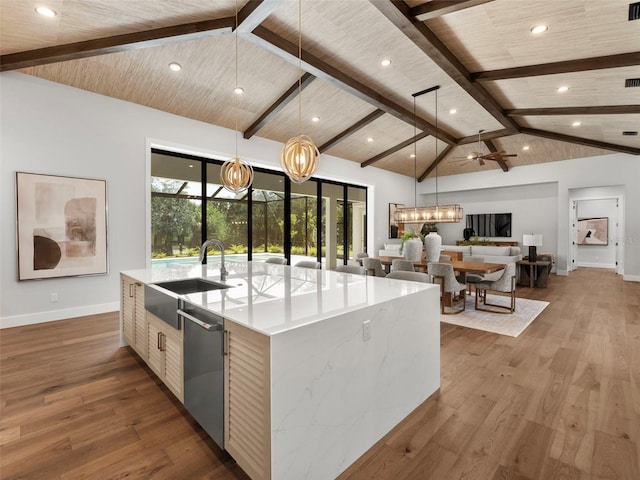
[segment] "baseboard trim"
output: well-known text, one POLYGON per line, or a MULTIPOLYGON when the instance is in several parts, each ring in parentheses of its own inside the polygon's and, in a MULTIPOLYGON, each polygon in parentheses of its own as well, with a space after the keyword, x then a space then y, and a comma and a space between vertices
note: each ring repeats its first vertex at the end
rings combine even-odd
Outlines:
POLYGON ((581 263, 577 263, 577 267, 596 268, 613 269, 617 268, 615 264, 611 264, 591 263, 585 263, 579 262, 581 263))
POLYGON ((119 302, 114 302, 105 304, 78 307, 67 309, 57 310, 0 318, 0 329, 37 324, 42 323, 61 320, 83 316, 97 314, 106 313, 120 310, 120 306, 119 302))
POLYGON ((569 274, 568 270, 556 270, 556 275, 563 276, 568 276, 569 274))
POLYGON ((623 280, 626 281, 636 282, 640 282, 640 275, 625 275, 627 274, 623 275, 623 280))

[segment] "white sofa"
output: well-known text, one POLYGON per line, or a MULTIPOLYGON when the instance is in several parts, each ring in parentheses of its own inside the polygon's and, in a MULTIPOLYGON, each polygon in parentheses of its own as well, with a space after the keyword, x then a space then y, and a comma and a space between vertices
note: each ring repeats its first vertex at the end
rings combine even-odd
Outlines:
POLYGON ((384 249, 380 249, 378 254, 379 256, 396 257, 403 257, 403 253, 400 253, 400 249, 402 245, 401 243, 388 243, 384 245, 384 249))
POLYGON ((470 256, 477 257, 481 257, 488 263, 501 263, 503 264, 515 262, 522 260, 522 252, 520 247, 500 246, 464 245, 466 246, 452 245, 442 245, 442 250, 448 251, 463 252, 463 260, 470 256))

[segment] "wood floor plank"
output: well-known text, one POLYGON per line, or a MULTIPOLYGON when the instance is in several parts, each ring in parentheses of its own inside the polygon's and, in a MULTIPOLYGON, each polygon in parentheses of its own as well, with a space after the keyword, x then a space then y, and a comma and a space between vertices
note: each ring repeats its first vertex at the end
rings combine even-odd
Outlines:
MULTIPOLYGON (((439 480, 640 479, 640 282, 625 282, 611 270, 579 268, 567 277, 551 276, 548 288, 517 287, 517 297, 550 301, 546 309, 518 338, 512 338, 441 323, 441 388, 353 464, 338 479, 417 480, 439 480)), ((120 348, 118 312, 42 324, 0 330, 0 478, 45 480, 112 479, 248 480, 246 474, 204 432, 182 406, 130 348, 120 348)))

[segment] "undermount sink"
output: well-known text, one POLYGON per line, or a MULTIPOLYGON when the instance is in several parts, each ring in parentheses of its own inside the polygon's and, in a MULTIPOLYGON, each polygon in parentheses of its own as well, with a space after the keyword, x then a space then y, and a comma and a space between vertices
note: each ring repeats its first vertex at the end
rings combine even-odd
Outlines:
POLYGON ((152 284, 146 284, 144 288, 144 305, 146 310, 173 327, 177 329, 181 328, 177 310, 181 308, 179 296, 195 293, 226 289, 231 285, 211 281, 200 278, 191 278, 182 280, 160 282, 152 284))
POLYGON ((223 289, 229 288, 229 285, 224 284, 201 279, 202 278, 191 278, 182 280, 162 282, 153 284, 155 285, 175 293, 179 295, 223 289))

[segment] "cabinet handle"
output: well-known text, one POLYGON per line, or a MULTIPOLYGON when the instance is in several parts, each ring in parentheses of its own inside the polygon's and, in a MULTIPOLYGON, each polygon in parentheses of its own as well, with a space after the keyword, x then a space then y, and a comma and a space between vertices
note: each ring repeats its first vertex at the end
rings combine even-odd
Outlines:
POLYGON ((161 351, 164 352, 166 351, 166 335, 163 333, 161 333, 162 337, 161 347, 161 351))
POLYGON ((161 339, 160 341, 161 332, 157 332, 157 349, 160 350, 161 350, 161 339))
POLYGON ((224 334, 223 351, 223 355, 226 356, 228 355, 229 349, 229 332, 228 330, 224 330, 224 334))
POLYGON ((130 285, 129 283, 129 297, 133 297, 135 296, 135 292, 132 287, 136 287, 135 286, 132 282, 130 285))

